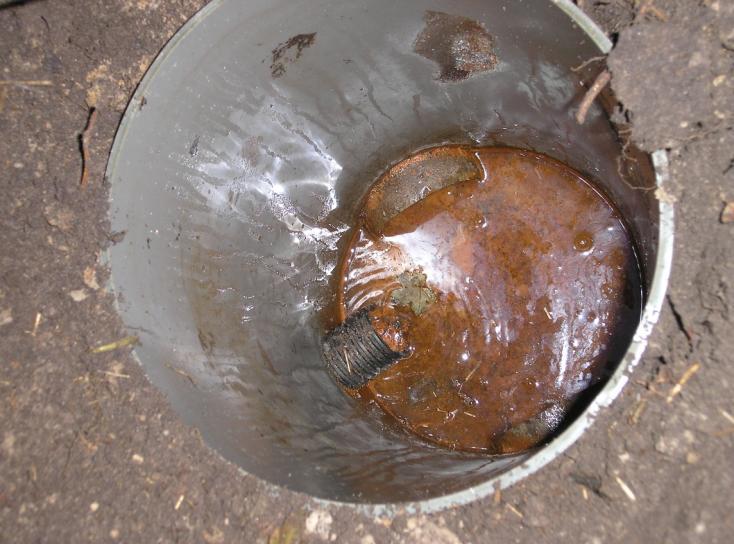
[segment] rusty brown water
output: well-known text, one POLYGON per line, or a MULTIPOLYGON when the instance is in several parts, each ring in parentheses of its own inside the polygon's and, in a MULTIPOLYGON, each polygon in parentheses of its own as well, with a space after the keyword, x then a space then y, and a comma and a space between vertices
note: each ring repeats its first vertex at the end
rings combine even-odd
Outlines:
POLYGON ((640 274, 632 242, 617 210, 589 181, 570 168, 546 156, 518 149, 449 147, 422 151, 389 169, 368 194, 354 235, 345 250, 339 285, 340 319, 364 307, 380 307, 379 320, 400 324, 401 350, 410 345, 410 355, 375 378, 356 395, 378 405, 417 435, 451 449, 497 453, 513 453, 537 445, 558 429, 566 413, 589 386, 598 382, 622 357, 639 319, 642 298, 640 274), (396 214, 394 203, 406 189, 417 195, 426 190, 429 194, 396 214), (446 174, 448 163, 463 181, 446 174), (443 187, 431 192, 431 186, 443 183, 443 187), (384 207, 392 211, 384 222, 384 207))

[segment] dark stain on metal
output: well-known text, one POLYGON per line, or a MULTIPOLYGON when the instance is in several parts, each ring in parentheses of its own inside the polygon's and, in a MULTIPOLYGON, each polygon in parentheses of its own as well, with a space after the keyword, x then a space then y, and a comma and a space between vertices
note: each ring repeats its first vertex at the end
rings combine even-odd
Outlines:
POLYGON ((494 39, 482 24, 466 17, 433 11, 426 11, 424 18, 425 26, 416 39, 413 50, 420 55, 437 63, 441 69, 436 79, 446 82, 465 80, 474 73, 488 71, 494 69, 498 60, 494 52, 494 39))
POLYGON ((212 333, 199 328, 198 333, 198 338, 201 346, 206 355, 210 355, 213 353, 215 345, 215 341, 214 337, 212 333))
POLYGON ((189 152, 190 156, 196 156, 198 152, 199 143, 200 137, 197 135, 194 139, 190 147, 189 152))
POLYGON ((304 50, 312 45, 315 41, 316 33, 311 33, 307 34, 299 34, 292 37, 280 44, 272 50, 272 61, 270 66, 272 78, 277 78, 283 76, 286 72, 286 66, 294 62, 300 58, 304 50))

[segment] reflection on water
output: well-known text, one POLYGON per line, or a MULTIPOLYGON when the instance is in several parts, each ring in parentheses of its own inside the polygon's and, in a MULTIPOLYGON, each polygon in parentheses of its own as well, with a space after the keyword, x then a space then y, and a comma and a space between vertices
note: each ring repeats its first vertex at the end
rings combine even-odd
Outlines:
MULTIPOLYGON (((388 220, 381 231, 369 232, 370 215, 379 215, 379 205, 368 197, 360 228, 347 249, 341 285, 342 316, 372 305, 384 308, 383 317, 398 321, 412 351, 408 358, 392 366, 369 383, 362 395, 373 399, 414 433, 452 449, 505 453, 523 450, 544 439, 556 429, 575 399, 621 358, 637 323, 641 304, 640 276, 632 243, 616 210, 577 172, 543 155, 506 148, 480 148, 476 153, 485 175, 439 189, 388 220), (427 286, 439 299, 418 312, 394 295, 405 287, 404 274, 426 275, 427 286)), ((377 182, 378 200, 399 192, 398 184, 417 181, 395 176, 390 187, 377 182)), ((466 150, 452 148, 458 155, 466 150)))

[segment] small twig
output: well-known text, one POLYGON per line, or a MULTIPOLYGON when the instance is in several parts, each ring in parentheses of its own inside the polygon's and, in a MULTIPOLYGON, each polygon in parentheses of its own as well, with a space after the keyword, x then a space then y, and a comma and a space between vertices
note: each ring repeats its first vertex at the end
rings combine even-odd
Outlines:
POLYGON ((53 82, 49 80, 0 80, 0 87, 5 86, 16 86, 20 87, 27 86, 52 86, 53 82))
POLYGON ((615 476, 616 481, 622 490, 631 502, 636 502, 636 497, 631 489, 619 476, 615 476))
POLYGON ((577 112, 576 117, 578 124, 583 125, 589 110, 593 102, 611 79, 611 73, 605 68, 597 77, 586 93, 577 112))
POLYGON ((683 387, 700 368, 700 363, 696 362, 687 369, 683 374, 679 380, 673 387, 667 397, 666 400, 667 403, 671 403, 676 396, 680 393, 683 387))
POLYGON ((511 511, 517 516, 521 519, 525 518, 521 511, 519 511, 516 507, 509 503, 506 503, 507 508, 511 511))
POLYGON ((37 333, 40 323, 41 323, 42 315, 40 312, 37 312, 35 319, 33 328, 31 334, 31 336, 35 337, 37 333))
POLYGON ((178 499, 174 507, 174 510, 178 511, 185 497, 182 493, 178 499))
POLYGON ((630 416, 628 420, 631 425, 636 425, 638 422, 641 415, 645 408, 647 403, 647 399, 641 399, 630 416))
POLYGON ((4 111, 5 105, 6 100, 8 95, 8 88, 6 87, 0 87, 0 114, 4 111))
POLYGON ((89 138, 94 127, 97 115, 97 109, 93 107, 90 108, 86 126, 79 138, 82 157, 82 170, 80 182, 81 187, 85 187, 87 183, 88 174, 89 152, 88 148, 89 142, 89 138))
POLYGON ((589 65, 594 62, 602 61, 602 60, 606 59, 606 56, 596 56, 590 58, 583 62, 579 65, 571 68, 572 73, 573 72, 578 72, 582 70, 589 65))
POLYGON ((733 416, 726 411, 722 409, 718 410, 720 411, 721 415, 731 423, 734 424, 734 416, 733 416))
POLYGON ((119 378, 129 379, 131 377, 128 375, 110 371, 103 371, 102 373, 112 377, 119 378))
POLYGON ((103 353, 116 350, 124 347, 137 344, 139 340, 137 336, 131 335, 133 336, 128 336, 119 340, 98 346, 90 349, 90 352, 96 354, 103 353))

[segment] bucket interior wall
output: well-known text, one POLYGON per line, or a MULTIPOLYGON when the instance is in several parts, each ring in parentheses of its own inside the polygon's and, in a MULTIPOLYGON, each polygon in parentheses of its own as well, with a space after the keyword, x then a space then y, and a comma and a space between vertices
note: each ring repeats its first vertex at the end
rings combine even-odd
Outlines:
MULTIPOLYGON (((387 165, 422 147, 448 142, 513 145, 548 153, 595 179, 627 216, 647 270, 654 259, 657 215, 649 191, 634 191, 619 176, 620 145, 603 110, 594 104, 583 127, 573 117, 586 88, 572 68, 601 53, 595 42, 552 1, 478 1, 215 0, 172 40, 140 86, 118 134, 110 165, 112 230, 127 233, 110 251, 112 279, 124 321, 141 341, 135 352, 154 383, 164 391, 183 420, 199 428, 209 444, 247 471, 276 484, 327 499, 373 503, 421 500, 468 488, 522 463, 529 454, 493 458, 441 450, 414 439, 345 396, 324 369, 318 348, 323 329, 319 312, 333 299, 331 279, 351 219, 368 186, 387 165), (454 82, 438 81, 438 65, 414 52, 413 46, 428 10, 463 16, 481 23, 493 37, 497 68, 454 82), (285 73, 272 76, 273 50, 293 36, 316 33, 310 47, 289 49, 285 73)), ((646 157, 641 157, 633 182, 641 186, 654 184, 646 157)))

